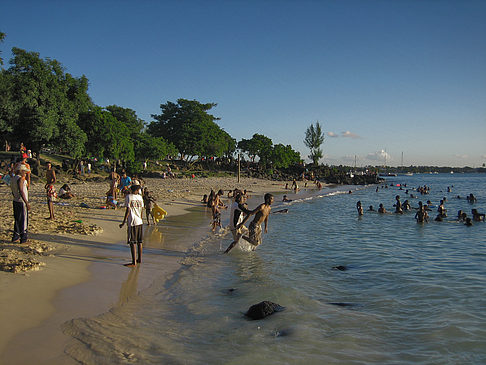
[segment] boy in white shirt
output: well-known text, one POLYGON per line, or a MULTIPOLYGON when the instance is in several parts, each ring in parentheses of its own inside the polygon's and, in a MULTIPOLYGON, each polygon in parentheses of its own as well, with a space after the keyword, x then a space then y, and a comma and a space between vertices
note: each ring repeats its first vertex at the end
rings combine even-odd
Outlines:
POLYGON ((142 213, 144 205, 142 196, 139 194, 141 187, 138 185, 132 185, 130 188, 131 193, 125 197, 125 203, 126 209, 123 221, 118 227, 122 228, 126 221, 127 224, 127 242, 130 246, 132 259, 132 263, 124 264, 128 267, 135 267, 137 263, 141 263, 142 251, 143 229, 142 213), (137 244, 138 252, 138 257, 135 262, 135 244, 137 244))

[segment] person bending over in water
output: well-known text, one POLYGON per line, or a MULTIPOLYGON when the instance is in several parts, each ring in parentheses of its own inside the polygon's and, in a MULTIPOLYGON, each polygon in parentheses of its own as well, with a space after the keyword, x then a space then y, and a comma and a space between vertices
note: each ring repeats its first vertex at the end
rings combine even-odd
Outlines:
POLYGON ((250 223, 249 228, 249 236, 238 235, 237 239, 231 243, 229 247, 226 249, 225 253, 227 253, 235 246, 239 239, 241 237, 247 241, 254 246, 253 251, 259 244, 260 246, 262 240, 261 237, 262 232, 261 225, 263 223, 265 223, 265 233, 267 233, 268 223, 268 217, 271 211, 271 205, 274 200, 273 194, 267 193, 264 197, 264 203, 260 204, 257 208, 252 211, 247 212, 249 213, 240 224, 237 225, 237 229, 241 228, 251 216, 251 215, 255 215, 254 220, 250 223))

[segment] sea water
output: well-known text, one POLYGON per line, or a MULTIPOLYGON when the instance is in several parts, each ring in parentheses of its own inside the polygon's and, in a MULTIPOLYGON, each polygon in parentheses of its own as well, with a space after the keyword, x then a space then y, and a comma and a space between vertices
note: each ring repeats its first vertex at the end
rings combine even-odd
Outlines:
MULTIPOLYGON (((237 246, 229 255, 221 254, 231 241, 231 235, 226 229, 196 241, 184 250, 181 268, 169 278, 155 276, 149 288, 130 296, 124 303, 97 317, 75 319, 64 324, 64 332, 73 338, 66 352, 80 363, 93 364, 129 363, 150 364, 362 364, 486 364, 486 223, 476 221, 470 228, 455 219, 460 208, 470 216, 471 208, 486 211, 486 174, 422 175, 391 177, 383 184, 358 188, 345 186, 288 194, 294 201, 284 204, 278 195, 273 210, 288 208, 288 214, 271 214, 268 233, 263 235, 263 244, 253 253, 237 246), (370 204, 377 208, 381 202, 392 213, 396 194, 416 208, 419 202, 432 201, 429 223, 419 224, 414 220, 415 210, 401 214, 381 214, 367 211, 370 204), (253 321, 243 315, 250 306, 264 300, 275 302, 287 309, 263 320, 253 321), (445 197, 448 216, 443 222, 434 222, 439 201, 445 197), (424 185, 430 186, 430 195, 421 195, 412 189, 424 185), (360 218, 356 210, 357 200, 362 202, 365 212, 360 218), (471 192, 477 197, 477 202, 471 205, 465 198, 471 192), (337 270, 336 266, 345 266, 345 271, 337 270)), ((206 220, 204 230, 208 232, 209 215, 198 212, 198 219, 206 220)), ((137 277, 135 269, 128 273, 126 283, 137 277)), ((152 253, 158 246, 152 243, 152 253)))

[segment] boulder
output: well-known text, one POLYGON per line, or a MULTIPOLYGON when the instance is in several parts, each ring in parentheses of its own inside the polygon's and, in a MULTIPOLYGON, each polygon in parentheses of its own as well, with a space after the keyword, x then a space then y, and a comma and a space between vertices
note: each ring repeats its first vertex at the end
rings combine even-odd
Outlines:
POLYGON ((253 320, 257 320, 262 319, 276 312, 282 311, 286 308, 275 303, 268 301, 263 301, 250 307, 245 315, 253 320))

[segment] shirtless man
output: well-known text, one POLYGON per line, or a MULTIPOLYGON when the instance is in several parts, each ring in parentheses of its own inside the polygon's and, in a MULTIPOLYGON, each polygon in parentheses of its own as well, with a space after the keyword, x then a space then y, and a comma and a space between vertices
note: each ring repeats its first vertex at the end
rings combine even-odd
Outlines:
POLYGON ((400 196, 398 194, 396 197, 396 201, 395 205, 394 205, 396 209, 395 208, 395 213, 399 214, 403 214, 402 204, 400 200, 400 196))
POLYGON ((215 232, 217 226, 221 227, 221 208, 225 209, 227 208, 223 203, 220 198, 223 194, 223 190, 219 190, 217 194, 215 196, 211 204, 212 213, 213 217, 212 227, 212 231, 215 232))
POLYGON ((358 201, 356 206, 358 213, 359 216, 362 216, 364 214, 362 206, 361 201, 358 201))
POLYGON ((53 185, 56 181, 55 169, 54 171, 52 168, 52 164, 49 162, 47 162, 46 171, 46 181, 45 188, 47 197, 47 201, 49 213, 49 218, 46 218, 52 220, 55 218, 54 213, 53 201, 54 201, 56 195, 55 190, 53 185))
POLYGON ((274 200, 273 194, 267 193, 264 197, 264 203, 261 204, 255 209, 248 214, 241 223, 237 225, 237 229, 244 225, 251 215, 255 214, 254 220, 250 223, 249 228, 249 236, 243 236, 239 235, 236 240, 232 242, 225 252, 227 253, 235 246, 239 239, 241 237, 247 241, 254 246, 252 250, 255 250, 257 246, 261 244, 261 236, 262 232, 261 225, 264 221, 265 225, 265 233, 267 233, 268 217, 271 211, 271 205, 274 200))

